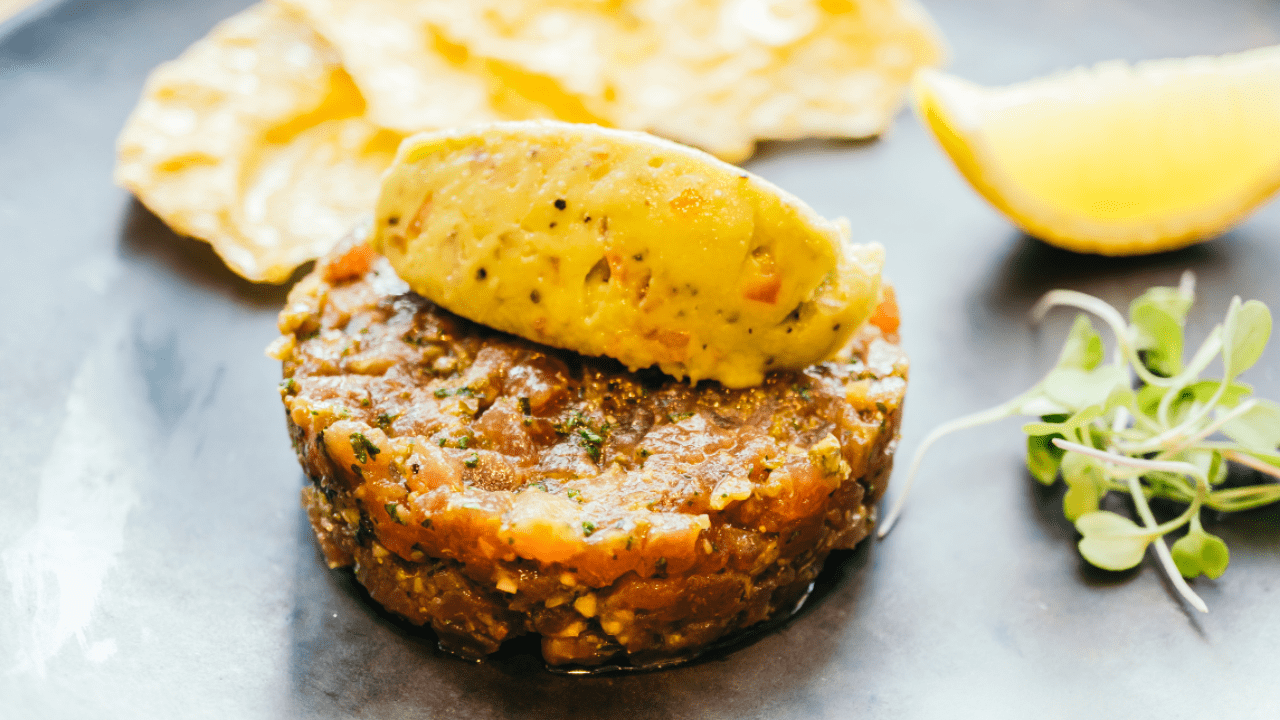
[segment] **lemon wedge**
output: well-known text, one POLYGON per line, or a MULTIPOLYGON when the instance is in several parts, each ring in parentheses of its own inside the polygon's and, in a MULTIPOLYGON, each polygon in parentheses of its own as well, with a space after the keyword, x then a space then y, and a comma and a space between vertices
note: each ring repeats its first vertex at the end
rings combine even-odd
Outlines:
POLYGON ((1280 45, 1231 55, 1142 62, 1132 66, 1119 60, 1005 87, 987 88, 935 71, 921 71, 912 85, 917 110, 965 177, 983 196, 1029 234, 1069 250, 1108 255, 1133 255, 1175 249, 1219 234, 1249 214, 1280 188, 1280 45))

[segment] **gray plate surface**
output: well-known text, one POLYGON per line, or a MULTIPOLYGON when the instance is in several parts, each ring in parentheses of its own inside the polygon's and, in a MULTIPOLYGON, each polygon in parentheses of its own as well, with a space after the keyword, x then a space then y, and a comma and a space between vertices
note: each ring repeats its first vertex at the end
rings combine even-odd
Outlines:
MULTIPOLYGON (((550 717, 905 718, 935 717, 1041 718, 1191 716, 1280 718, 1280 509, 1205 520, 1232 548, 1231 569, 1219 580, 1193 583, 1212 609, 1202 616, 1181 605, 1150 559, 1133 573, 1096 572, 1078 558, 1073 528, 1060 515, 1061 486, 1043 490, 1023 470, 1017 421, 972 431, 938 445, 900 527, 886 540, 834 558, 799 617, 729 653, 663 672, 609 678, 549 675, 526 644, 477 666, 440 654, 431 640, 378 611, 347 573, 326 570, 297 504, 304 479, 290 450, 276 389, 279 367, 262 356, 286 289, 251 285, 228 272, 204 244, 177 237, 111 182, 113 141, 148 72, 247 3, 243 0, 73 0, 45 3, 0 29, 0 244, 7 269, 0 296, 6 315, 0 349, 0 718, 550 717)), ((1122 306, 1151 283, 1173 284, 1185 268, 1197 272, 1202 294, 1188 327, 1196 342, 1221 317, 1232 294, 1258 298, 1280 310, 1280 205, 1272 203, 1226 236, 1184 251, 1126 260, 1075 256, 1021 235, 971 191, 907 111, 878 142, 769 144, 748 166, 832 216, 850 216, 858 236, 886 244, 913 365, 902 450, 908 453, 931 426, 1028 388, 1053 362, 1071 317, 1062 311, 1037 330, 1026 313, 1042 291, 1061 286, 1092 292, 1122 306)), ((1221 53, 1280 42, 1280 4, 1271 1, 925 0, 952 45, 952 71, 985 84, 1010 82, 1093 61, 1221 53)), ((1264 397, 1280 398, 1280 350, 1272 348, 1246 377, 1264 397)))

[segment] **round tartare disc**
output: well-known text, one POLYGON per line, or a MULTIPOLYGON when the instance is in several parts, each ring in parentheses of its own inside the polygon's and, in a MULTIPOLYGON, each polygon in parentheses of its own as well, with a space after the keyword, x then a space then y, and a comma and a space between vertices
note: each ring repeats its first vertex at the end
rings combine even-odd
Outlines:
POLYGON ((492 652, 509 636, 539 632, 548 662, 596 664, 621 658, 638 664, 690 656, 723 636, 794 607, 832 549, 852 547, 868 534, 891 467, 906 384, 907 363, 896 343, 896 320, 865 324, 836 359, 799 371, 771 372, 761 386, 743 389, 680 382, 653 370, 633 374, 610 359, 587 358, 491 330, 451 314, 412 292, 367 245, 342 245, 291 291, 273 354, 284 362, 283 396, 295 449, 312 484, 303 497, 330 565, 352 565, 374 599, 417 624, 430 624, 448 647, 473 657, 492 652))

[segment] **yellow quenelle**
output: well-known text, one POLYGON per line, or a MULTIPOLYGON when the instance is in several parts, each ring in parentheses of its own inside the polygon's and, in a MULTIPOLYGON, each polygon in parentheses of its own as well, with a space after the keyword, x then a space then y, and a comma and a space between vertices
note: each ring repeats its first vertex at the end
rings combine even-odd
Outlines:
POLYGON ((831 356, 878 303, 883 249, 878 245, 851 245, 847 225, 824 220, 795 197, 755 176, 698 151, 641 133, 554 122, 509 122, 419 135, 406 140, 386 177, 376 211, 373 241, 415 291, 463 317, 543 343, 587 354, 612 356, 633 370, 656 365, 669 374, 694 380, 714 379, 734 388, 758 384, 768 370, 805 367, 831 356))
POLYGON ((1113 62, 1002 88, 985 88, 932 70, 919 73, 913 86, 917 109, 963 174, 982 195, 1028 233, 1070 250, 1111 255, 1132 255, 1172 249, 1217 235, 1250 213, 1280 187, 1280 46, 1231 55, 1145 62, 1134 65, 1113 62))

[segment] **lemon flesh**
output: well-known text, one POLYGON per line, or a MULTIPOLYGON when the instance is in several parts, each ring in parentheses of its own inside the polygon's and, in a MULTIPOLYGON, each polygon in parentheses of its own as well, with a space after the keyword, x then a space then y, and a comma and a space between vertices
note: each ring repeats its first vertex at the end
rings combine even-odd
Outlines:
POLYGON ((824 220, 799 200, 759 178, 701 152, 647 134, 554 122, 510 122, 418 135, 405 141, 383 183, 371 240, 415 291, 449 310, 480 323, 548 345, 615 358, 633 370, 655 365, 675 377, 717 380, 732 388, 758 384, 768 370, 802 368, 831 356, 872 312, 878 301, 883 248, 849 244, 847 226, 824 220))
POLYGON ((1232 55, 1143 62, 1132 66, 1117 61, 1001 88, 986 88, 932 70, 919 73, 913 87, 917 110, 966 178, 979 192, 1029 234, 1074 251, 1114 255, 1131 255, 1174 249, 1219 234, 1244 217, 1280 188, 1280 46, 1232 55))

